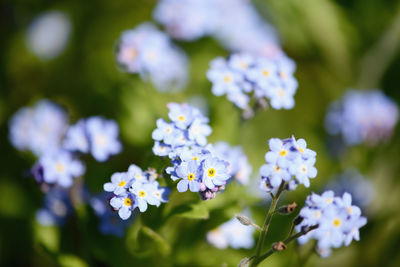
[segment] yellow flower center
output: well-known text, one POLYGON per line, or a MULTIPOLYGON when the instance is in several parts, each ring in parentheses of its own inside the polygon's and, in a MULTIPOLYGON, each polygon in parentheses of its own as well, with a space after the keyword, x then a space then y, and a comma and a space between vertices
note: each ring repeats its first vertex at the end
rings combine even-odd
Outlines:
POLYGON ((125 181, 120 181, 118 184, 118 186, 122 187, 126 185, 127 182, 125 181))
POLYGON ((230 76, 225 76, 224 78, 224 82, 228 83, 232 81, 230 80, 232 80, 230 76))
POLYGON ((188 180, 191 181, 195 179, 195 175, 193 173, 189 173, 187 177, 188 180))
POLYGON ((350 206, 346 207, 347 212, 351 215, 353 212, 350 206))
POLYGON ((129 48, 128 50, 127 48, 126 55, 128 59, 128 60, 132 60, 136 58, 138 54, 137 50, 133 48, 129 48))
POLYGON ((262 75, 266 77, 270 75, 269 71, 267 70, 263 70, 262 73, 262 75))
POLYGON ((125 198, 124 203, 126 206, 131 206, 132 204, 132 200, 129 198, 125 198))
POLYGON ((307 174, 307 167, 303 165, 300 170, 301 170, 301 172, 305 174, 306 172, 307 174))
POLYGON ((145 197, 146 196, 146 192, 142 190, 140 191, 139 192, 139 197, 145 197))
POLYGON ((97 135, 95 139, 95 140, 98 145, 103 146, 105 144, 106 140, 104 136, 102 135, 97 135))
POLYGON ((193 160, 197 160, 200 159, 196 156, 195 156, 191 159, 193 160))
POLYGON ((248 67, 248 64, 245 62, 241 62, 240 66, 245 69, 249 68, 248 67))
POLYGON ((278 91, 278 95, 279 97, 283 97, 285 95, 285 91, 283 89, 279 89, 278 91))
POLYGON ((58 163, 57 162, 56 167, 57 172, 64 172, 65 169, 64 164, 60 163, 58 163))
POLYGON ((280 156, 283 157, 287 155, 287 151, 285 150, 281 150, 279 153, 280 156))
POLYGON ((209 170, 208 168, 208 176, 212 178, 213 177, 214 177, 216 172, 214 168, 210 168, 209 170))
POLYGON ((275 173, 276 172, 280 172, 281 170, 281 168, 279 166, 275 165, 274 168, 275 173))
POLYGON ((342 223, 340 219, 337 218, 333 220, 333 224, 335 227, 339 227, 341 224, 342 223))
POLYGON ((167 127, 165 130, 166 133, 168 134, 172 132, 172 128, 171 127, 167 127))
POLYGON ((333 199, 331 198, 326 198, 325 201, 326 203, 331 204, 333 201, 333 199))
POLYGON ((185 122, 185 117, 182 115, 181 114, 178 118, 178 120, 183 122, 184 120, 185 122))
POLYGON ((315 211, 313 215, 315 219, 316 217, 316 219, 320 218, 321 214, 321 211, 317 210, 318 211, 315 211))
POLYGON ((287 74, 285 72, 281 71, 280 73, 280 77, 283 79, 286 79, 287 78, 287 74))
POLYGON ((300 153, 304 153, 305 152, 304 149, 303 149, 300 147, 298 147, 298 150, 300 153))

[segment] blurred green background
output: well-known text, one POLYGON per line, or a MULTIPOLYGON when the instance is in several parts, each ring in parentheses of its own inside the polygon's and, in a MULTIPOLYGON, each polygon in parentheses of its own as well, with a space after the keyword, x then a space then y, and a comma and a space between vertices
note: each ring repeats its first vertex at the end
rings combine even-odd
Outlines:
MULTIPOLYGON (((337 249, 329 259, 321 259, 313 254, 306 266, 400 266, 400 161, 400 141, 397 128, 391 141, 378 147, 357 146, 348 150, 339 158, 331 157, 326 146, 327 135, 322 124, 328 103, 339 98, 347 88, 380 88, 399 104, 400 96, 400 1, 356 0, 253 0, 260 13, 272 23, 280 34, 285 52, 297 62, 296 78, 299 82, 295 108, 291 110, 269 110, 258 113, 253 119, 240 123, 240 112, 224 97, 213 97, 205 75, 210 59, 230 54, 209 37, 195 42, 177 42, 190 57, 190 79, 186 90, 177 94, 160 93, 136 76, 117 71, 113 51, 113 44, 122 31, 150 19, 156 0, 116 1, 89 1, 5 0, 0 3, 1 40, 0 91, 1 173, 0 178, 0 266, 236 266, 243 257, 252 255, 252 250, 218 250, 207 243, 205 237, 207 231, 230 219, 244 208, 251 206, 254 220, 261 225, 267 207, 266 203, 253 196, 248 189, 232 184, 215 199, 201 205, 200 219, 164 215, 181 203, 198 203, 198 195, 188 193, 171 195, 171 202, 157 209, 153 207, 136 219, 123 238, 102 236, 97 229, 97 219, 88 207, 83 207, 61 228, 40 226, 35 221, 35 211, 41 207, 43 196, 37 184, 29 175, 29 170, 35 161, 34 156, 15 150, 8 141, 8 120, 20 107, 34 104, 38 99, 47 98, 65 107, 72 123, 82 117, 100 115, 114 119, 120 124, 123 152, 107 162, 102 164, 86 158, 87 170, 84 180, 92 193, 99 193, 113 172, 125 170, 132 162, 144 168, 151 166, 159 167, 164 164, 151 153, 152 142, 151 135, 156 119, 167 115, 166 103, 171 101, 184 102, 194 96, 202 96, 207 100, 213 132, 209 142, 224 140, 231 144, 243 146, 253 167, 254 179, 267 151, 267 140, 272 137, 286 138, 292 135, 306 139, 310 148, 316 151, 318 175, 309 189, 302 187, 287 194, 281 203, 296 201, 302 204, 311 191, 319 192, 333 175, 350 167, 356 167, 374 183, 376 195, 370 207, 365 211, 370 222, 361 230, 361 241, 352 243, 350 247, 337 249), (52 9, 66 12, 72 20, 73 32, 66 50, 56 59, 45 62, 39 60, 27 50, 25 39, 26 31, 31 21, 40 13, 52 9)), ((292 243, 287 250, 271 257, 260 266, 295 266, 299 263, 292 243)), ((275 216, 266 241, 270 243, 284 237, 288 230, 291 217, 275 216)), ((299 253, 308 253, 305 247, 299 253)))

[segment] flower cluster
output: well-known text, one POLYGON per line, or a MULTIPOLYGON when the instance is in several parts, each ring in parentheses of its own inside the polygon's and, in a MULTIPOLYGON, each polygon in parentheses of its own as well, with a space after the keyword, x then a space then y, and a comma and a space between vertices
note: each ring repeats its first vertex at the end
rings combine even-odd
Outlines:
POLYGON ((119 127, 114 121, 105 119, 100 117, 92 117, 78 121, 75 125, 68 126, 68 119, 65 111, 55 104, 46 100, 38 102, 34 108, 25 107, 19 110, 10 120, 10 140, 15 147, 20 150, 30 150, 38 157, 38 161, 32 169, 33 174, 35 178, 39 183, 56 184, 66 188, 73 184, 73 179, 84 174, 85 170, 84 164, 77 159, 77 152, 84 153, 91 153, 94 158, 99 161, 105 161, 112 155, 119 153, 122 148, 118 138, 119 127))
POLYGON ((152 136, 155 141, 153 149, 154 154, 161 156, 168 156, 172 161, 173 166, 167 168, 166 171, 174 181, 181 179, 178 183, 177 186, 179 192, 184 192, 188 190, 199 193, 202 199, 207 199, 214 198, 217 192, 224 189, 227 180, 231 177, 227 161, 222 160, 215 154, 212 146, 207 144, 207 136, 211 134, 212 129, 208 124, 208 118, 204 117, 198 109, 186 104, 168 103, 169 113, 168 115, 171 120, 170 124, 162 119, 157 120, 157 128, 153 131, 152 136))
POLYGON ((256 57, 249 54, 241 53, 231 55, 227 60, 223 58, 216 58, 210 64, 210 68, 207 73, 207 77, 212 83, 212 91, 214 95, 219 96, 226 94, 228 99, 241 109, 250 109, 251 93, 257 101, 262 101, 266 98, 270 100, 270 105, 275 109, 290 109, 294 107, 294 95, 296 92, 298 84, 293 75, 296 67, 294 61, 283 55, 274 59, 263 57, 256 57))
POLYGON ((341 135, 344 142, 348 145, 353 145, 365 142, 371 144, 375 144, 389 139, 398 120, 399 114, 398 107, 395 102, 378 90, 362 91, 349 90, 340 101, 332 103, 328 110, 325 120, 326 129, 330 135, 341 135))
POLYGON ((317 174, 317 170, 314 166, 316 159, 316 153, 312 150, 307 148, 306 140, 302 139, 296 140, 293 136, 292 138, 281 140, 277 138, 273 138, 269 140, 270 151, 265 154, 265 159, 267 163, 263 165, 260 169, 261 180, 259 185, 262 191, 270 192, 278 188, 283 182, 287 183, 286 189, 290 190, 294 190, 298 184, 302 184, 306 187, 310 186, 309 178, 315 178, 317 174))
POLYGON ((211 244, 219 249, 224 249, 229 246, 235 249, 245 248, 248 249, 252 248, 254 244, 253 234, 255 229, 251 226, 242 225, 235 217, 227 222, 208 232, 207 235, 207 241, 211 244))
POLYGON ((155 26, 150 23, 144 23, 131 30, 127 30, 123 32, 118 42, 116 54, 116 60, 123 70, 129 73, 138 73, 144 80, 150 80, 157 89, 161 91, 165 91, 169 89, 180 89, 185 86, 187 78, 187 59, 184 53, 174 45, 166 34, 158 30, 155 26))
POLYGON ((159 183, 156 181, 157 175, 153 170, 144 171, 139 167, 133 164, 129 166, 129 167, 127 172, 120 172, 114 173, 111 177, 111 182, 104 184, 104 190, 107 192, 112 192, 113 196, 110 200, 110 204, 115 211, 117 211, 121 219, 126 220, 131 216, 133 210, 137 207, 139 208, 140 212, 144 212, 148 209, 148 204, 157 206, 168 201, 169 188, 165 187, 160 187, 159 183))
POLYGON ((156 20, 165 26, 168 33, 175 38, 190 41, 195 40, 204 36, 212 36, 219 41, 228 49, 232 51, 244 51, 268 56, 279 55, 281 51, 279 47, 277 37, 275 31, 272 26, 263 21, 249 1, 243 0, 161 0, 158 4, 153 14, 156 20))
POLYGON ((359 207, 352 205, 352 198, 350 194, 344 193, 342 197, 338 196, 334 196, 334 191, 327 191, 320 195, 314 193, 307 197, 305 205, 301 210, 299 214, 301 221, 296 227, 296 230, 300 232, 313 226, 317 225, 317 228, 300 237, 298 240, 301 245, 312 239, 317 239, 317 252, 323 257, 329 256, 331 252, 331 248, 337 248, 343 245, 348 246, 353 239, 359 241, 359 228, 365 225, 367 221, 366 218, 361 216, 361 211, 359 207))

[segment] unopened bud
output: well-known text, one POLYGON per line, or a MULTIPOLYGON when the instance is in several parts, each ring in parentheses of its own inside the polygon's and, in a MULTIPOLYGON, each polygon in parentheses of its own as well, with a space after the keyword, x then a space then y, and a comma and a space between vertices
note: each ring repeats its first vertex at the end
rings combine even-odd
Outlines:
POLYGON ((279 213, 285 215, 290 214, 297 208, 297 204, 294 202, 292 203, 291 204, 280 207, 278 210, 279 213))
POLYGON ((286 244, 281 241, 277 242, 272 245, 273 250, 278 251, 282 251, 286 249, 286 244))
POLYGON ((299 216, 298 216, 294 219, 293 223, 294 225, 298 225, 303 221, 303 217, 299 216))
POLYGON ((253 224, 251 220, 251 219, 246 216, 239 214, 235 215, 235 216, 240 223, 247 226, 250 225, 252 225, 253 224))
POLYGON ((248 267, 250 264, 250 258, 245 257, 245 258, 242 259, 239 264, 238 267, 248 267))

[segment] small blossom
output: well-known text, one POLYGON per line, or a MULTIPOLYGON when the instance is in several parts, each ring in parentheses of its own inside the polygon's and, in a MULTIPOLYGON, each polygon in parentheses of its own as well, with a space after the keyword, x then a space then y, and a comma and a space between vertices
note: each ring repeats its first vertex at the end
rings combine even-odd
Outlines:
POLYGON ((114 209, 118 211, 118 215, 119 215, 121 219, 126 220, 131 216, 132 212, 138 205, 138 200, 134 195, 129 193, 127 193, 111 198, 110 203, 110 204, 114 209))
POLYGON ((92 156, 98 161, 103 161, 107 160, 109 156, 117 154, 121 152, 122 147, 118 139, 119 130, 118 126, 114 121, 110 120, 106 120, 100 117, 92 117, 87 119, 86 123, 87 125, 87 132, 90 142, 90 148, 92 156))
POLYGON ((176 171, 178 177, 183 178, 179 182, 177 186, 179 192, 186 192, 189 186, 190 191, 194 192, 198 192, 200 189, 200 183, 201 179, 202 171, 199 164, 196 160, 192 160, 188 162, 182 162, 179 166, 176 171))
POLYGON ((38 162, 42 166, 43 170, 43 176, 44 182, 51 184, 57 183, 63 187, 70 187, 73 182, 73 178, 80 176, 85 172, 85 168, 83 164, 79 161, 73 158, 69 152, 63 151, 55 151, 47 153, 40 157, 38 162))

